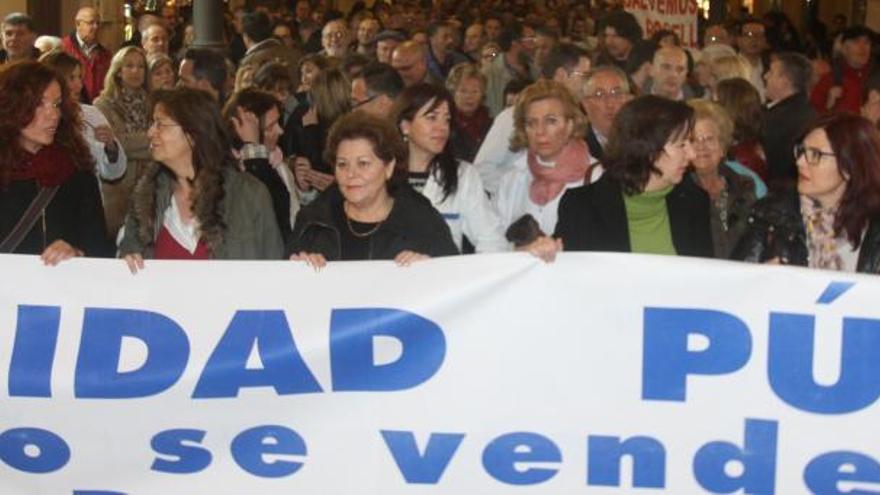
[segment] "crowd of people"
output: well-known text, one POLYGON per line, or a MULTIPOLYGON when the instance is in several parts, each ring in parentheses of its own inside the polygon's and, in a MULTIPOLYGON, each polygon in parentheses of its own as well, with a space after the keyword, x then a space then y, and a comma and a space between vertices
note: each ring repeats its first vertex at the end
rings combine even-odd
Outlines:
POLYGON ((72 34, 38 36, 29 15, 11 12, 3 17, 0 60, 0 253, 39 254, 47 265, 78 256, 121 257, 135 273, 152 259, 291 259, 318 268, 337 260, 388 259, 405 266, 427 257, 522 250, 551 262, 559 251, 614 251, 741 260, 870 273, 880 273, 880 78, 873 30, 841 20, 830 31, 815 23, 801 33, 780 12, 700 26, 700 47, 684 47, 675 32, 660 31, 647 38, 636 18, 614 2, 595 8, 567 0, 532 3, 525 0, 421 4, 410 1, 354 5, 350 12, 337 12, 314 0, 270 1, 227 13, 227 49, 196 48, 190 12, 168 7, 159 12, 142 12, 122 47, 114 52, 98 43, 101 21, 94 7, 79 8, 72 34))

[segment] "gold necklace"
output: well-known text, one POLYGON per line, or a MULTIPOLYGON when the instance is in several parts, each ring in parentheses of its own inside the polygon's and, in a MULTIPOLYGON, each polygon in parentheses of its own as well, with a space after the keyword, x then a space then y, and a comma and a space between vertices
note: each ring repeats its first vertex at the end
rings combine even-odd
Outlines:
POLYGON ((358 232, 354 229, 350 219, 347 214, 345 214, 346 222, 348 229, 353 236, 360 238, 365 238, 370 236, 376 232, 380 228, 384 221, 384 220, 377 223, 374 227, 369 230, 365 232, 358 232))

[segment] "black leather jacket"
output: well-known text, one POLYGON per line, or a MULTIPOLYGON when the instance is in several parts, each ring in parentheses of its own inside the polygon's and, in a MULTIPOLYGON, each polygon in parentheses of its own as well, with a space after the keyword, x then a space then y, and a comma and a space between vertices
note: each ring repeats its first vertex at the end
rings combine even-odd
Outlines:
MULTIPOLYGON (((748 221, 748 226, 731 255, 732 259, 756 262, 761 262, 778 257, 785 264, 806 266, 808 262, 808 253, 806 243, 806 233, 800 210, 798 193, 792 191, 771 195, 757 202, 748 221)), ((861 273, 880 273, 880 218, 873 218, 869 223, 867 231, 862 240, 856 270, 861 273)))

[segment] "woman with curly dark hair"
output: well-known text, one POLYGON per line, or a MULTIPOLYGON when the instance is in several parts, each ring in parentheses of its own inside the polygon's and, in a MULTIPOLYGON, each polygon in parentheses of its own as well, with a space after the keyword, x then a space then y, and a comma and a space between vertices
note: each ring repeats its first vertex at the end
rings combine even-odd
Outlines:
POLYGON ((0 253, 40 254, 44 263, 52 265, 75 256, 110 256, 112 248, 107 239, 99 190, 94 174, 94 166, 88 146, 80 133, 81 123, 77 102, 72 99, 63 75, 38 62, 24 62, 5 67, 0 73, 0 130, 0 202, 0 253))
POLYGON ((281 259, 283 244, 269 195, 262 183, 251 175, 238 170, 231 148, 231 140, 216 103, 207 92, 186 88, 172 90, 160 90, 153 95, 151 106, 152 123, 148 132, 153 161, 136 186, 119 249, 133 273, 144 266, 143 258, 170 259, 281 259))
POLYGON ((779 263, 850 272, 880 273, 880 136, 869 120, 850 114, 826 116, 812 125, 794 151, 798 170, 797 190, 771 195, 756 204, 749 222, 749 227, 737 246, 732 257, 748 261, 779 263))
POLYGON ((623 107, 615 118, 604 161, 606 173, 595 183, 570 190, 561 200, 556 235, 561 238, 566 250, 615 251, 709 257, 714 256, 710 224, 710 206, 708 196, 685 175, 690 163, 695 157, 692 141, 694 110, 684 103, 649 95, 632 100, 623 107))

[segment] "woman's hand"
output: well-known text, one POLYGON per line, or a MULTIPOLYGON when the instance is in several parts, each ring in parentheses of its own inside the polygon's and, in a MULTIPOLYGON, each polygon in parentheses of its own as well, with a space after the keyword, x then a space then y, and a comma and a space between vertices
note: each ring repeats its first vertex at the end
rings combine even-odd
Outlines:
POLYGON ((327 265, 326 257, 319 253, 298 252, 300 253, 291 255, 289 259, 293 261, 302 261, 315 270, 318 271, 327 265))
POLYGON ((331 174, 325 174, 312 169, 309 173, 309 177, 308 182, 319 191, 323 191, 332 185, 335 180, 335 176, 331 174))
POLYGON ((252 112, 245 110, 241 107, 237 107, 236 114, 230 118, 236 133, 241 141, 245 143, 249 143, 260 144, 260 122, 256 115, 252 112))
POLYGON ((134 253, 132 254, 126 254, 123 258, 131 273, 136 274, 140 270, 144 270, 144 260, 140 253, 134 253))
POLYGON ((49 245, 43 252, 40 257, 44 265, 55 266, 61 262, 71 258, 83 256, 83 251, 75 248, 63 240, 59 239, 49 245))
POLYGON ((96 140, 102 143, 107 146, 115 146, 115 137, 112 130, 110 126, 105 124, 94 127, 94 136, 96 140))
POLYGON ((541 236, 530 243, 517 249, 520 250, 527 251, 536 257, 548 263, 554 262, 557 253, 563 250, 563 244, 561 239, 556 239, 549 236, 541 236))
POLYGON ((311 186, 310 180, 311 176, 311 165, 309 159, 303 156, 296 156, 293 160, 293 171, 297 187, 302 191, 308 191, 311 186))
POLYGON ((410 266, 414 262, 430 259, 430 256, 420 253, 409 250, 404 250, 399 253, 395 256, 394 261, 398 266, 410 266))
POLYGON ((318 125, 318 119, 316 107, 312 106, 308 111, 303 114, 302 121, 303 126, 318 125))

